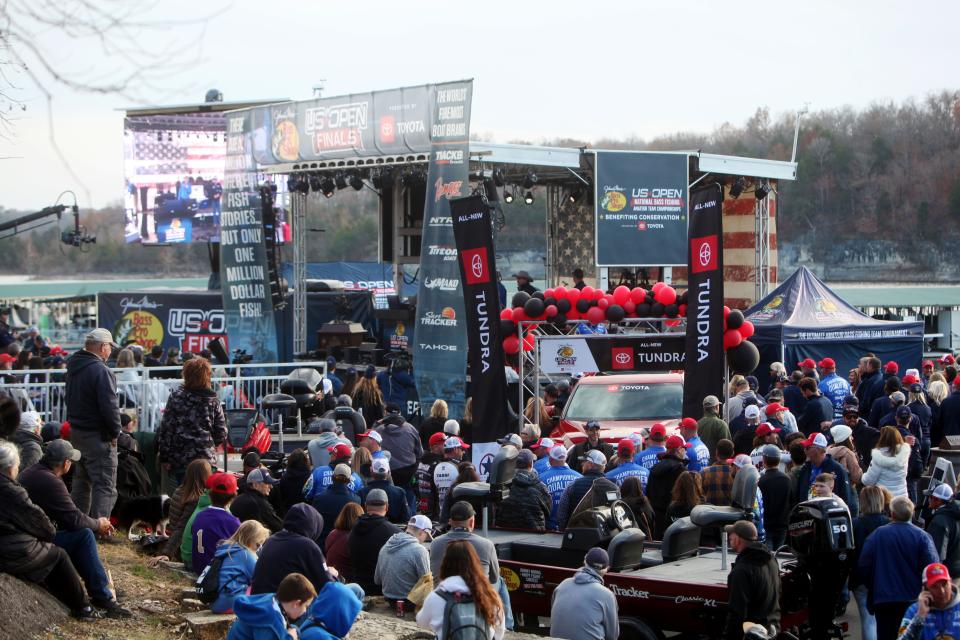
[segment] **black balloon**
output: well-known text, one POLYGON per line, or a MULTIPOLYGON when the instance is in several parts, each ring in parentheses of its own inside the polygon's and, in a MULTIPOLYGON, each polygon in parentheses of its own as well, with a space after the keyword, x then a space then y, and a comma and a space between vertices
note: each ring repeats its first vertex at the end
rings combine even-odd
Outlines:
MULTIPOLYGON (((563 327, 566 325, 567 319, 566 315, 562 314, 563 313, 558 313, 552 320, 553 324, 558 327, 563 327)), ((562 302, 569 302, 565 300, 561 301, 562 302)))
POLYGON ((568 299, 564 298, 557 301, 556 305, 560 314, 564 314, 568 313, 571 309, 571 304, 568 299))
POLYGON ((516 326, 514 322, 510 320, 500 319, 500 329, 501 337, 505 337, 512 334, 516 334, 517 330, 516 326))
POLYGON ((679 308, 678 304, 674 303, 675 304, 665 305, 665 312, 666 316, 670 318, 674 318, 678 317, 679 313, 679 308))
POLYGON ((650 317, 659 318, 663 316, 665 311, 665 307, 662 303, 656 302, 651 305, 650 317))
POLYGON ((545 296, 543 292, 538 290, 534 292, 531 296, 533 298, 539 298, 540 300, 544 300, 545 296))
POLYGON ((684 290, 678 297, 677 304, 687 304, 688 298, 688 290, 684 290))
POLYGON ((577 311, 581 313, 586 313, 591 306, 590 301, 583 299, 577 300, 576 307, 577 311))
POLYGON ((515 294, 514 294, 511 301, 514 308, 519 307, 523 307, 529 298, 530 300, 530 295, 523 291, 519 291, 515 294))
POLYGON ((524 305, 524 311, 527 316, 531 318, 538 318, 543 314, 545 307, 543 300, 532 296, 524 305))
POLYGON ((608 306, 606 310, 606 317, 608 321, 613 322, 619 322, 623 320, 625 316, 625 311, 622 306, 614 304, 608 306))
POLYGON ((748 375, 756 369, 760 361, 760 355, 756 346, 748 340, 744 340, 741 344, 726 351, 728 365, 733 373, 741 375, 748 375))
POLYGON ((557 304, 557 300, 553 297, 548 297, 543 300, 546 307, 552 305, 556 306, 557 304))
POLYGON ((727 318, 727 329, 738 329, 742 326, 744 319, 743 313, 739 310, 735 309, 730 311, 727 318))
POLYGON ((644 302, 636 305, 636 311, 637 317, 642 318, 649 318, 651 313, 651 304, 644 302))
POLYGON ((646 301, 647 303, 653 305, 656 301, 655 294, 651 291, 647 291, 646 296, 646 301))

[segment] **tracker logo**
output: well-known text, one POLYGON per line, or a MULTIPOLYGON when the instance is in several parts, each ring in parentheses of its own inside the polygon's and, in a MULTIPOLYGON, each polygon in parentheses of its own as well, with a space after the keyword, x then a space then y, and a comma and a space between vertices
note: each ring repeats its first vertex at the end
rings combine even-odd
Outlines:
POLYGON ((470 249, 464 250, 461 254, 462 266, 466 284, 480 284, 490 282, 491 277, 489 269, 487 247, 480 247, 475 249, 470 249))
POLYGON ((462 164, 464 160, 464 151, 461 149, 444 149, 440 150, 434 151, 434 162, 437 164, 462 164))
POLYGON ((649 599, 650 595, 649 591, 638 590, 634 587, 625 588, 615 584, 608 585, 615 595, 625 597, 643 599, 649 599))
POLYGON ((452 261, 456 259, 458 254, 456 249, 451 247, 438 245, 430 245, 428 249, 428 256, 441 256, 444 261, 452 261))
POLYGON ((445 184, 439 176, 435 183, 435 202, 439 202, 443 197, 449 200, 460 196, 463 181, 452 181, 445 184))
POLYGON ((446 307, 438 314, 432 311, 427 311, 424 316, 420 318, 420 325, 433 326, 456 327, 458 322, 456 318, 456 313, 452 307, 446 307))
POLYGON ((695 238, 691 238, 691 269, 692 273, 699 273, 709 271, 715 271, 718 267, 718 236, 716 234, 708 236, 695 238))
POLYGON ((617 370, 630 370, 634 368, 634 355, 632 347, 613 347, 611 351, 612 369, 617 370))

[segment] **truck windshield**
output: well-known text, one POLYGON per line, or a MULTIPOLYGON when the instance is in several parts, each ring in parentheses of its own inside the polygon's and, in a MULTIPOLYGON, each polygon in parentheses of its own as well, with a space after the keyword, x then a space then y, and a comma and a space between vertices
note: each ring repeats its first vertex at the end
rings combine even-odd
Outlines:
POLYGON ((578 421, 597 420, 645 420, 679 418, 682 413, 682 385, 678 383, 634 384, 623 383, 603 385, 601 384, 581 385, 577 387, 566 408, 565 418, 578 421))

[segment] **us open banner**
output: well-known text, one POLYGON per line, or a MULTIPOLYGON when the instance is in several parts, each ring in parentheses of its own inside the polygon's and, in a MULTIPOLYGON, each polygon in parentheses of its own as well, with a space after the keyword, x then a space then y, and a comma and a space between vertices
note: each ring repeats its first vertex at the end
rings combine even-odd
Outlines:
POLYGON ((686 345, 686 374, 684 382, 683 416, 699 419, 703 415, 702 401, 708 395, 715 395, 723 401, 725 378, 725 357, 723 345, 724 301, 723 268, 722 215, 723 191, 718 183, 694 191, 691 195, 690 207, 687 322, 686 345))
POLYGON ((594 373, 603 372, 621 373, 640 372, 665 372, 685 369, 685 335, 678 334, 599 335, 587 337, 569 336, 545 336, 538 339, 540 370, 548 374, 594 373))
POLYGON ((242 350, 252 357, 254 362, 277 362, 277 339, 272 305, 260 199, 256 182, 256 166, 252 156, 250 111, 230 113, 227 118, 227 151, 220 239, 220 266, 223 306, 230 346, 234 351, 242 350))
POLYGON ((450 205, 465 305, 465 327, 469 349, 469 368, 473 398, 473 438, 475 443, 496 445, 496 440, 508 433, 506 383, 499 325, 500 306, 497 285, 495 257, 489 206, 479 195, 451 201, 450 205))
POLYGON ((451 217, 450 200, 469 194, 469 126, 472 95, 472 80, 433 86, 430 103, 432 140, 424 211, 415 338, 413 347, 414 373, 422 405, 429 406, 437 399, 445 399, 451 416, 462 417, 465 401, 467 336, 465 330, 464 303, 459 284, 460 276, 451 217), (455 287, 428 287, 424 284, 439 278, 458 283, 455 287))
POLYGON ((596 260, 598 266, 681 266, 686 264, 688 158, 687 154, 597 151, 596 156, 595 182, 596 260))

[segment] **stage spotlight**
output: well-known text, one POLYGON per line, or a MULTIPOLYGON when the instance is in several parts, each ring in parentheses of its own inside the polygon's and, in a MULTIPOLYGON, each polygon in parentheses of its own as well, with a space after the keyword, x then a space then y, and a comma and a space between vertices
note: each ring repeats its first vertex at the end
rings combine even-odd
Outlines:
POLYGON ((742 176, 737 178, 731 186, 730 191, 730 196, 734 199, 738 198, 742 193, 745 189, 746 183, 745 179, 742 176))
POLYGON ((535 198, 531 191, 527 191, 524 196, 524 200, 525 204, 530 205, 534 204, 535 198))
POLYGON ((359 191, 363 189, 364 184, 362 179, 360 175, 356 173, 352 173, 349 178, 349 184, 354 190, 359 191))
POLYGON ((304 195, 308 194, 310 190, 310 184, 309 177, 305 175, 301 175, 298 180, 296 187, 297 191, 298 192, 304 195))
POLYGON ((505 188, 503 198, 504 202, 508 204, 512 204, 515 198, 513 191, 510 189, 505 188))
POLYGON ((298 187, 299 180, 296 174, 289 174, 287 180, 287 188, 288 192, 293 193, 297 191, 298 187))
POLYGON ((488 203, 493 203, 499 201, 499 194, 495 184, 495 180, 490 178, 485 178, 483 181, 484 192, 488 203))
POLYGON ((309 185, 311 190, 316 193, 321 191, 322 187, 322 180, 320 174, 316 173, 310 173, 309 176, 309 185))
POLYGON ((335 184, 336 188, 341 190, 346 188, 348 186, 347 182, 346 177, 342 172, 337 172, 335 179, 335 184))
POLYGON ((523 188, 529 190, 537 183, 538 179, 537 175, 531 170, 526 175, 524 179, 522 184, 523 188))
POLYGON ((321 190, 324 196, 328 198, 332 197, 334 194, 336 189, 336 185, 333 179, 326 175, 321 182, 321 190))
POLYGON ((578 187, 574 187, 569 191, 567 200, 571 204, 575 204, 581 199, 583 194, 582 190, 578 187))
POLYGON ((759 201, 764 199, 768 195, 770 191, 770 187, 768 182, 760 182, 755 188, 755 198, 759 201))
POLYGON ((493 179, 495 186, 499 187, 503 187, 505 184, 505 177, 502 169, 497 168, 493 172, 493 179))

